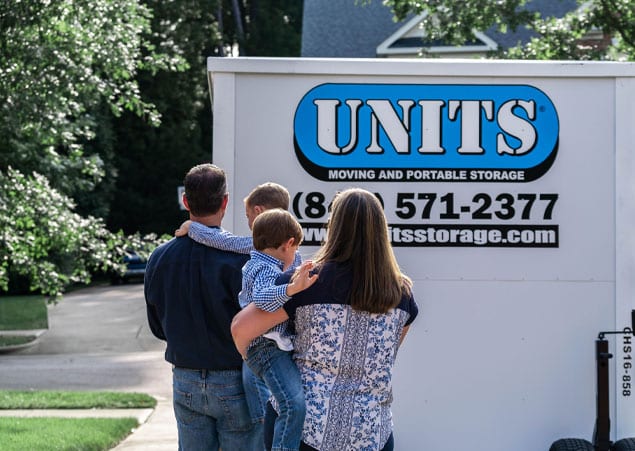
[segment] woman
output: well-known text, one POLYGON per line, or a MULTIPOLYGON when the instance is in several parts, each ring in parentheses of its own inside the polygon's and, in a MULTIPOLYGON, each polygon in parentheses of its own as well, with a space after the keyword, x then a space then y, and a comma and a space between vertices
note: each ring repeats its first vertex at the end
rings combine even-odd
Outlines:
POLYGON ((317 253, 314 263, 320 276, 314 285, 296 295, 277 312, 267 313, 254 308, 244 309, 235 319, 231 329, 238 349, 243 352, 250 340, 280 321, 288 318, 295 327, 294 358, 301 374, 306 400, 306 413, 301 450, 337 451, 350 450, 393 450, 391 403, 392 399, 391 378, 397 350, 418 310, 412 295, 410 279, 401 273, 390 245, 386 221, 381 205, 373 193, 354 187, 340 193, 334 198, 326 242, 317 253))

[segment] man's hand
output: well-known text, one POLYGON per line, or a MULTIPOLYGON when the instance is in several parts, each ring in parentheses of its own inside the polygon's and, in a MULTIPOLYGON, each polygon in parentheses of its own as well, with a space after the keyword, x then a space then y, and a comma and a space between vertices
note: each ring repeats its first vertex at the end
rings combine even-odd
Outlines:
POLYGON ((185 220, 181 225, 175 232, 175 237, 179 237, 187 235, 189 231, 190 225, 192 221, 190 220, 185 220))

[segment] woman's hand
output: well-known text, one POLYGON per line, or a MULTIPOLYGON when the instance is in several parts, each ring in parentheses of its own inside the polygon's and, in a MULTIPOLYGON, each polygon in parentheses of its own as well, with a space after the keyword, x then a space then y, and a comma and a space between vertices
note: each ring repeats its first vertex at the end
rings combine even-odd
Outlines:
POLYGON ((269 330, 276 325, 288 319, 288 316, 282 307, 274 312, 267 312, 259 309, 255 304, 251 303, 240 311, 233 319, 231 326, 231 332, 236 347, 241 356, 245 359, 248 345, 256 338, 269 330))

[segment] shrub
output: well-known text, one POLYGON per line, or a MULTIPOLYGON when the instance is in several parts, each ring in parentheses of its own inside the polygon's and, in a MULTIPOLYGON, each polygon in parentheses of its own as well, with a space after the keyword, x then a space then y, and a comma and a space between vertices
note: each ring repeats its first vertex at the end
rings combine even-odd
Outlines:
POLYGON ((122 256, 129 241, 120 233, 116 234, 107 230, 102 220, 94 217, 82 217, 73 211, 75 206, 72 200, 51 187, 45 177, 36 173, 26 175, 9 167, 6 172, 0 171, 0 289, 8 291, 10 278, 26 278, 29 283, 29 290, 42 293, 53 299, 59 297, 68 285, 76 283, 89 283, 93 271, 122 270, 122 256))

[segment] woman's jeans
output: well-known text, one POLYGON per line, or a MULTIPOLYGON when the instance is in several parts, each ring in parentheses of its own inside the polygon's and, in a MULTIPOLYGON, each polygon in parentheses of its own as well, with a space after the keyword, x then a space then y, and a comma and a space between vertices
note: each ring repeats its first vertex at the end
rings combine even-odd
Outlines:
POLYGON ((228 451, 237 450, 261 451, 263 436, 262 424, 255 424, 251 421, 243 387, 241 371, 220 371, 196 370, 173 367, 173 404, 177 423, 179 451, 215 451, 221 448, 228 451))
POLYGON ((300 374, 291 356, 291 352, 280 350, 274 341, 262 338, 247 351, 247 363, 254 374, 263 380, 277 403, 279 415, 275 421, 273 438, 272 451, 284 451, 299 450, 306 409, 303 389, 300 374))

